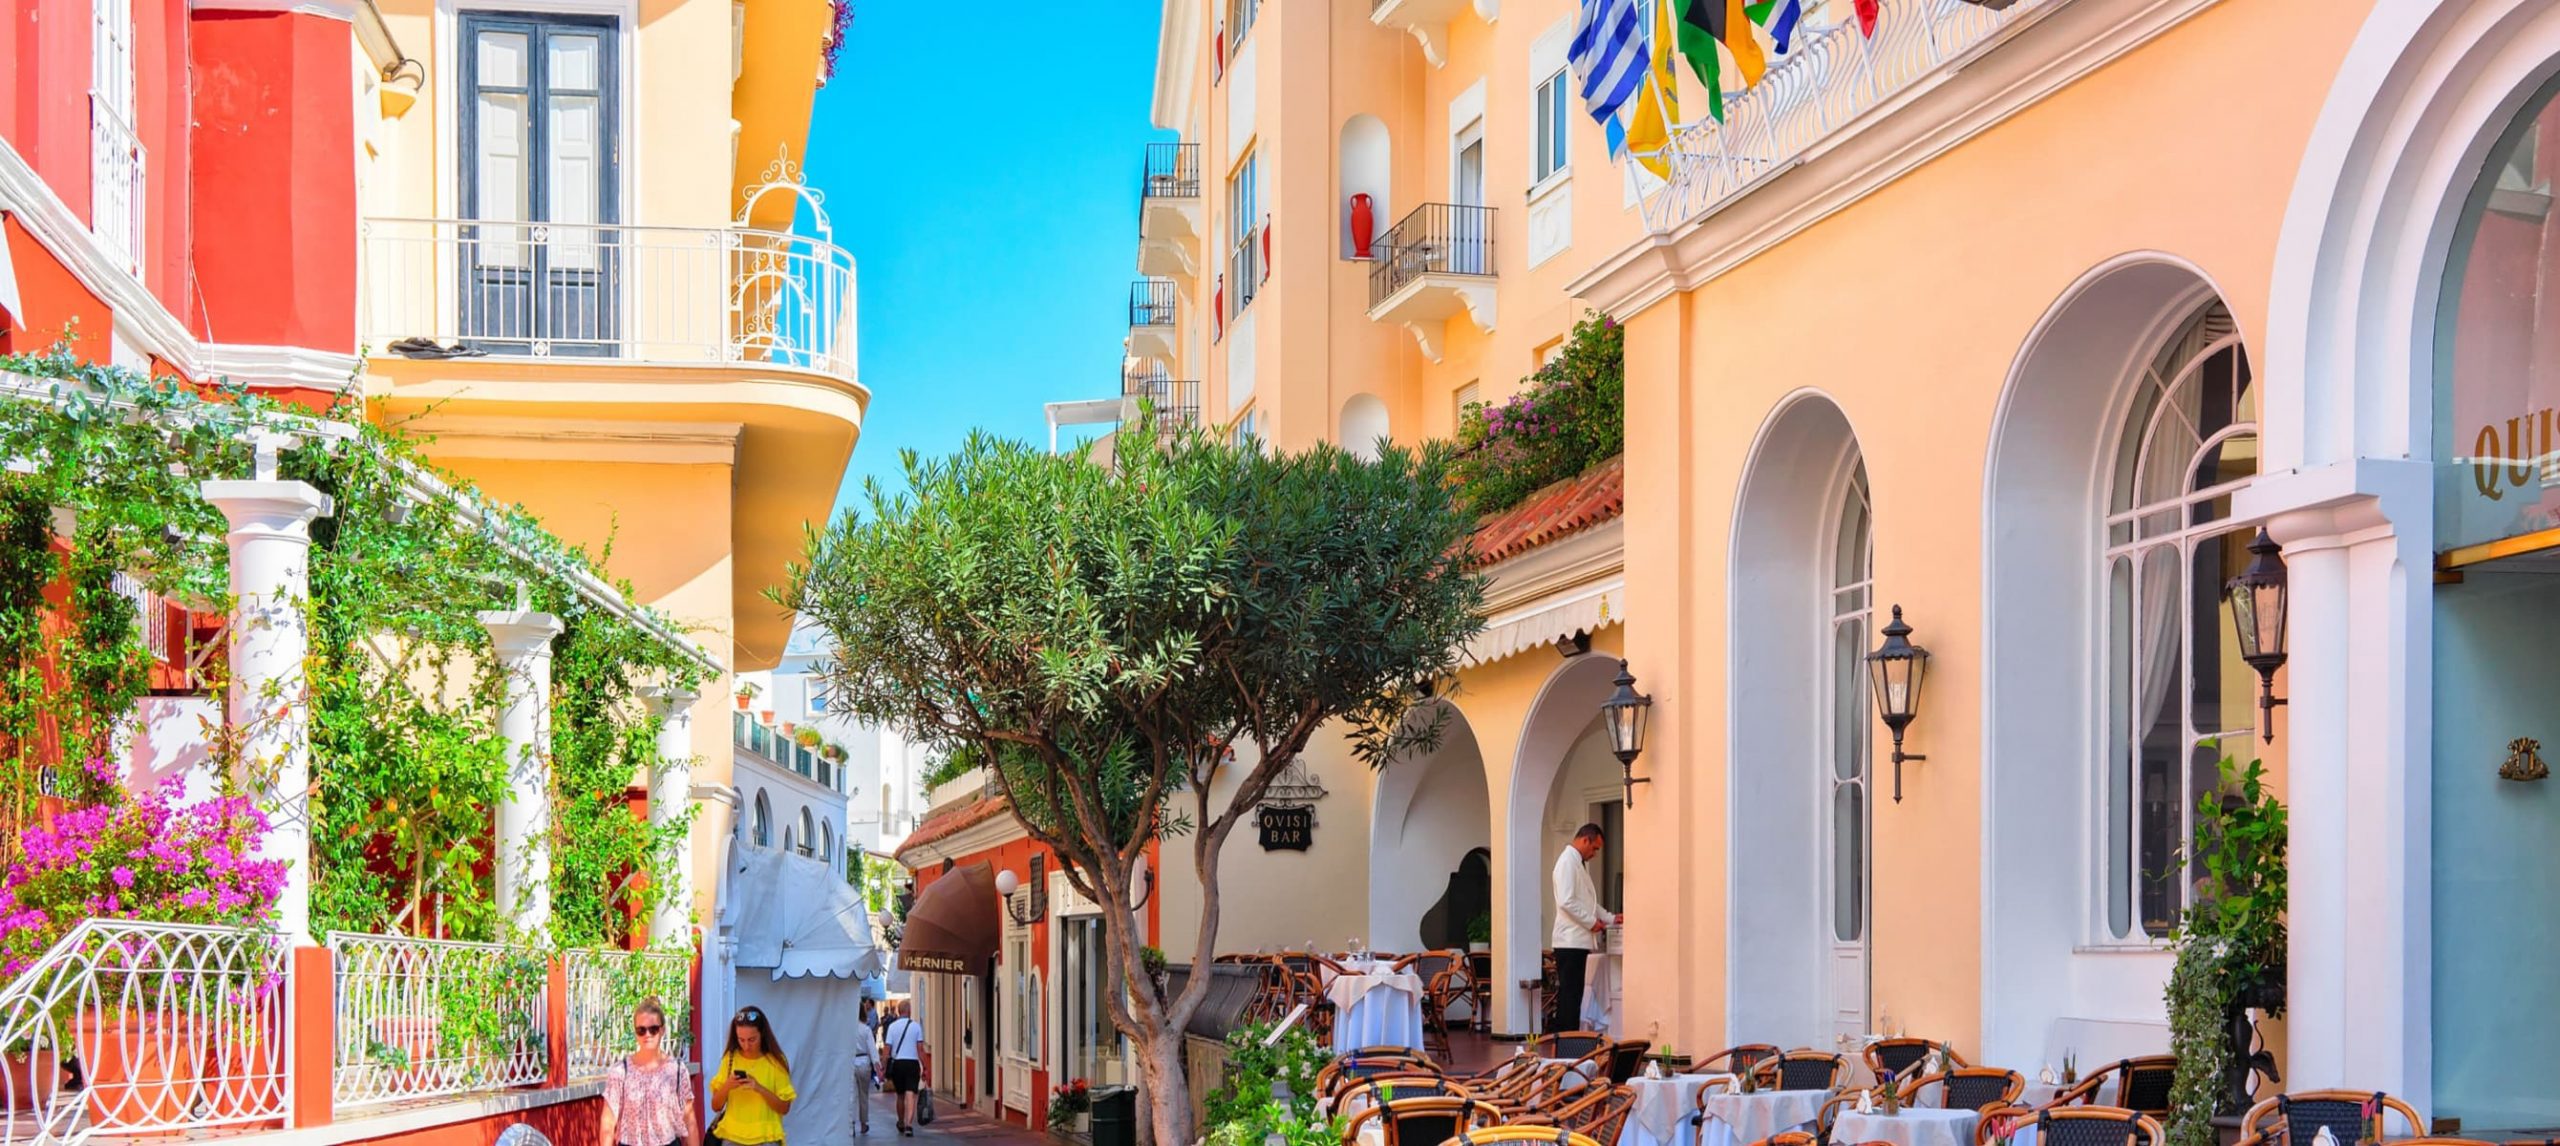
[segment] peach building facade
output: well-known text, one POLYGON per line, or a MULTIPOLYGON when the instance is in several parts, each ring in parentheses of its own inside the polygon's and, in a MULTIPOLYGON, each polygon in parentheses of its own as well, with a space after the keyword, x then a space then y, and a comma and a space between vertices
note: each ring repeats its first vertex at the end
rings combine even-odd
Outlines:
MULTIPOLYGON (((2086 1062, 2165 1046, 2166 934, 2189 895, 2176 866, 2219 756, 2265 760, 2291 813, 2288 1011, 2261 1028, 2291 1087, 2386 1089, 2469 1129, 2531 1129, 2556 1120, 2516 1064, 2545 1054, 2560 981, 2492 956, 2560 933, 2534 752, 2555 733, 2542 635, 2549 594, 2544 289, 2560 7, 2536 0, 1886 0, 1872 38, 1829 4, 1719 128, 1691 83, 1666 182, 1611 163, 1578 99, 1566 98, 1562 173, 1542 149, 1539 87, 1562 70, 1575 7, 1561 0, 1289 5, 1168 2, 1154 114, 1192 150, 1161 150, 1145 186, 1139 269, 1169 279, 1175 314, 1132 331, 1132 384, 1196 380, 1201 420, 1284 447, 1449 435, 1465 396, 1503 399, 1586 307, 1627 325, 1623 509, 1578 517, 1488 564, 1496 600, 1487 643, 1448 699, 1464 737, 1373 777, 1344 759, 1316 763, 1350 839, 1236 862, 1365 889, 1371 942, 1398 947, 1413 905, 1469 845, 1489 850, 1497 1031, 1525 1030, 1557 830, 1588 815, 1617 829, 1602 894, 1633 909, 1623 933, 1618 1030, 1695 1049, 1746 1041, 1848 1048, 1889 1029, 1948 1040, 1974 1060, 2034 1071, 2071 1050, 2086 1062), (2290 570, 2290 661, 2261 688, 2220 598, 2263 527, 2290 570), (1893 607, 1935 656, 1900 766, 1859 672, 1893 607), (1586 746, 1618 655, 1656 702, 1633 787, 1586 746), (1415 224, 1377 258, 1351 258, 1355 194, 1379 231, 1415 224), (1546 646, 1581 632, 1593 652, 1561 658, 1546 646), (2261 694, 2286 699, 2259 734, 2261 694)), ((1229 925, 1232 949, 1296 941, 1312 920, 1229 925)))

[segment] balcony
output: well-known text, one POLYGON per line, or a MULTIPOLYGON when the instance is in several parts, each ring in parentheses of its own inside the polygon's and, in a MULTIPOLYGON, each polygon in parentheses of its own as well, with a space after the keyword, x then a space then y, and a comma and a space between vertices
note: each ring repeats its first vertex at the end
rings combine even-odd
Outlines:
POLYGON ((1414 334, 1425 356, 1435 363, 1441 360, 1443 323, 1463 310, 1481 331, 1495 329, 1495 291, 1494 208, 1436 203, 1421 205, 1375 242, 1370 273, 1370 318, 1374 321, 1401 323, 1414 334))
POLYGON ((763 368, 820 374, 850 382, 855 376, 855 277, 852 256, 823 238, 749 228, 531 224, 491 220, 378 218, 362 223, 368 292, 363 308, 364 342, 393 357, 479 357, 610 364, 763 368))
POLYGON ((1197 274, 1196 250, 1203 228, 1200 147, 1195 143, 1151 143, 1146 146, 1141 202, 1139 273, 1158 278, 1185 277, 1197 274))
POLYGON ((1135 357, 1157 361, 1168 366, 1174 363, 1177 332, 1178 301, 1174 282, 1164 279, 1149 279, 1132 283, 1130 289, 1129 320, 1130 326, 1129 353, 1135 357))
POLYGON ((1669 182, 1645 197, 1640 208, 1648 229, 1658 234, 1707 215, 1800 163, 1816 148, 1872 122, 1871 112, 1904 106, 1903 97, 1987 49, 2003 32, 2063 0, 2017 0, 2013 3, 1944 3, 1939 0, 1882 0, 1872 39, 1851 19, 1801 38, 1785 61, 1770 68, 1759 85, 1727 97, 1727 115, 1721 124, 1705 118, 1674 133, 1669 182))
POLYGON ((1445 67, 1448 56, 1448 36, 1450 25, 1472 7, 1487 21, 1494 19, 1485 0, 1372 0, 1371 21, 1381 27, 1407 31, 1419 42, 1428 62, 1435 68, 1445 67))
POLYGON ((1160 440, 1169 439, 1199 421, 1201 384, 1197 381, 1174 380, 1160 371, 1134 371, 1123 375, 1123 394, 1122 433, 1142 426, 1141 399, 1152 404, 1155 430, 1160 440))
POLYGON ((737 750, 751 755, 771 767, 796 774, 832 791, 841 791, 845 775, 841 766, 818 750, 797 743, 792 736, 743 712, 733 713, 733 744, 737 750))

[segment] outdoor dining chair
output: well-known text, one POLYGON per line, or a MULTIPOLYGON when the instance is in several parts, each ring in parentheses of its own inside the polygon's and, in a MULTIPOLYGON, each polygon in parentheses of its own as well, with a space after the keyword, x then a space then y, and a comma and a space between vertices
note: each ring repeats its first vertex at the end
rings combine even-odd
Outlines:
POLYGON ((1620 1084, 1589 1087, 1577 1097, 1550 1110, 1527 1115, 1521 1121, 1550 1120, 1560 1126, 1604 1143, 1616 1143, 1637 1100, 1633 1088, 1620 1084))
POLYGON ((1463 1131, 1440 1146, 1510 1146, 1515 1143, 1531 1146, 1604 1146, 1593 1138, 1561 1126, 1512 1123, 1494 1126, 1486 1129, 1463 1131))
POLYGON ((2015 1104, 2024 1092, 2025 1080, 2019 1073, 2007 1069, 1984 1067, 1966 1067, 1909 1081, 1904 1091, 1908 1101, 1925 1105, 1924 1095, 1928 1088, 1935 1087, 1939 1089, 1939 1106, 1948 1109, 1967 1109, 1979 1112, 2015 1104))
POLYGON ((1696 1062, 1687 1073, 1696 1074, 1742 1073, 1753 1070, 1763 1062, 1780 1054, 1782 1048, 1772 1044, 1738 1044, 1696 1062))
POLYGON ((2156 1055, 2123 1059, 2099 1070, 2057 1093, 2047 1107, 2096 1104, 2098 1093, 2111 1078, 2115 1083, 2113 1107, 2134 1110, 2157 1119, 2165 1118, 2169 1111, 2171 1090, 2174 1084, 2177 1060, 2175 1055, 2156 1055))
POLYGON ((1642 1068, 1644 1057, 1652 1045, 1649 1040, 1626 1040, 1610 1044, 1605 1052, 1607 1080, 1613 1085, 1625 1085, 1642 1068))
POLYGON ((1435 1146, 1471 1129, 1500 1124, 1499 1111, 1470 1097, 1401 1097, 1361 1111, 1348 1122, 1341 1141, 1347 1146, 1360 1142, 1360 1132, 1373 1121, 1381 1126, 1384 1146, 1435 1146))
POLYGON ((2517 1142, 2503 1143, 2457 1137, 2430 1136, 2395 1140, 2390 1146, 2549 1146, 2549 1140, 2522 1140, 2517 1142))
POLYGON ((1840 1054, 1799 1047, 1763 1061, 1754 1068, 1755 1079, 1781 1090, 1828 1090, 1838 1087, 1848 1062, 1840 1054))
POLYGON ((1798 1129, 1779 1132, 1757 1142, 1752 1146, 1819 1146, 1816 1135, 1812 1132, 1798 1129))
MULTIPOLYGON (((2048 1107, 2034 1115, 2038 1146, 2163 1146, 2163 1131, 2159 1122, 2137 1111, 2123 1108, 2099 1106, 2048 1107)), ((1993 1122, 1987 1118, 1980 1125, 1988 1128, 1993 1122)))
POLYGON ((1393 965, 1394 971, 1414 974, 1423 984, 1423 1007, 1426 1039, 1436 1037, 1437 1045, 1445 1055, 1449 1048, 1448 1014, 1452 1008, 1465 1007, 1470 1025, 1475 1016, 1474 989, 1463 951, 1424 951, 1404 957, 1393 965))
POLYGON ((1438 1075, 1438 1069, 1425 1061, 1400 1056, 1364 1057, 1355 1054, 1342 1056, 1330 1062, 1318 1072, 1315 1084, 1316 1094, 1321 1097, 1334 1097, 1370 1078, 1410 1074, 1438 1075))
POLYGON ((1539 1035, 1531 1044, 1538 1057, 1556 1059, 1577 1059, 1608 1045, 1612 1042, 1607 1035, 1598 1031, 1577 1030, 1539 1035))
POLYGON ((2254 1104, 2242 1119, 2238 1146, 2313 1146, 2320 1128, 2327 1127, 2338 1143, 2353 1143, 2362 1138, 2363 1111, 2367 1103, 2379 1103, 2387 1123, 2392 1114, 2402 1117, 2411 1134, 2423 1133, 2426 1123, 2412 1106, 2383 1092, 2328 1089, 2277 1095, 2254 1104))
POLYGON ((1336 1097, 1333 1114, 1347 1118, 1376 1105, 1412 1098, 1440 1097, 1455 1098, 1475 1098, 1473 1091, 1464 1084, 1436 1074, 1416 1072, 1370 1076, 1360 1080, 1343 1089, 1336 1097))
POLYGON ((1886 1038, 1868 1045, 1864 1051, 1864 1060, 1879 1083, 1885 1076, 1908 1077, 1943 1050, 1952 1068, 1969 1065, 1946 1044, 1922 1038, 1886 1038))

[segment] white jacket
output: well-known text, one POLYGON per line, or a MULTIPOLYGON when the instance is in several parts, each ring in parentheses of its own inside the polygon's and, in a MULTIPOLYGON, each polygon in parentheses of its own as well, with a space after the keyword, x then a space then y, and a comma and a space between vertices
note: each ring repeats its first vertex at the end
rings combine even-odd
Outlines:
POLYGON ((1557 906, 1550 942, 1554 948, 1590 950, 1604 946, 1591 929, 1595 923, 1603 925, 1614 924, 1616 916, 1602 908, 1582 857, 1569 843, 1556 862, 1551 877, 1551 890, 1557 906))

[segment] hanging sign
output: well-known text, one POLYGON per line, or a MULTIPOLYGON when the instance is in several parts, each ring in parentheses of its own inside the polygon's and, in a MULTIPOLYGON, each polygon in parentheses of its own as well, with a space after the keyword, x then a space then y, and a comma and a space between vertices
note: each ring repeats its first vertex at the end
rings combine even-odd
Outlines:
POLYGON ((1264 806, 1258 810, 1259 841, 1265 851, 1284 850, 1306 851, 1311 845, 1315 820, 1313 807, 1282 807, 1264 806))

